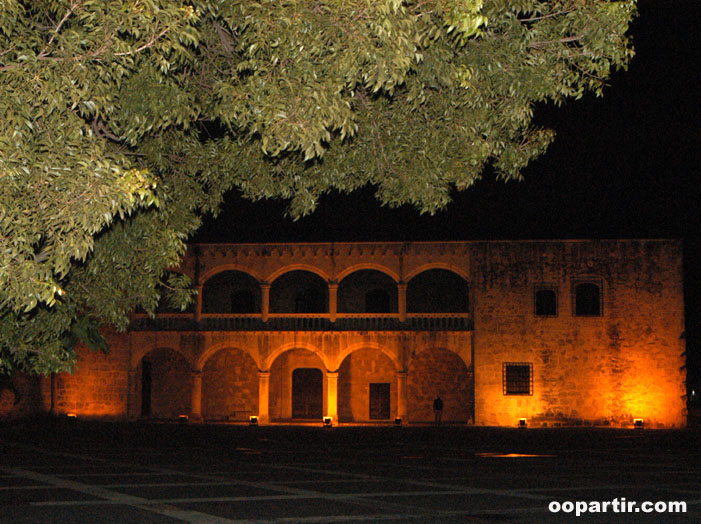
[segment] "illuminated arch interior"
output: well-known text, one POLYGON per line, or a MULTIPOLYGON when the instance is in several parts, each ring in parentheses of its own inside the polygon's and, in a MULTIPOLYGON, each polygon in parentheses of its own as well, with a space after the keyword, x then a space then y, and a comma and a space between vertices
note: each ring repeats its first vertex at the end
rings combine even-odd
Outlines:
POLYGON ((365 269, 354 272, 345 277, 339 284, 338 291, 338 312, 343 313, 386 313, 397 312, 397 286, 394 280, 386 274, 376 270, 365 269))
POLYGON ((407 287, 407 311, 411 313, 462 313, 469 312, 469 290, 468 283, 461 277, 455 273, 442 269, 431 269, 420 273, 410 280, 407 287))
POLYGON ((240 271, 231 270, 219 273, 207 280, 203 286, 202 313, 241 314, 259 313, 261 309, 261 291, 258 282, 250 275, 240 271))

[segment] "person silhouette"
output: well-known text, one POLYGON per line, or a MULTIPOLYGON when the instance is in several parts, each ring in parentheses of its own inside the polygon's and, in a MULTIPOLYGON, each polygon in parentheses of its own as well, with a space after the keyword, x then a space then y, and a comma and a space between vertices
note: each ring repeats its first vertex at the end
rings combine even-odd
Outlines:
POLYGON ((439 394, 436 398, 433 403, 434 414, 435 418, 435 424, 440 426, 442 416, 443 402, 439 394))

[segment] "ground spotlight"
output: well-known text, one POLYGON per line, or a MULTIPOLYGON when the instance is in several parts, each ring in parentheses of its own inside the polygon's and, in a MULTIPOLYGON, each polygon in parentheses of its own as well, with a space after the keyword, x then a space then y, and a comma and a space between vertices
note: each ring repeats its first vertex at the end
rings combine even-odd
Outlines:
POLYGON ((527 424, 527 419, 525 418, 520 418, 518 422, 518 427, 524 429, 528 427, 527 424))
POLYGON ((184 424, 188 422, 189 420, 189 415, 185 414, 182 414, 178 416, 178 419, 181 424, 184 424))
POLYGON ((394 425, 397 426, 401 426, 402 424, 402 418, 400 417, 395 417, 394 421, 394 425))
POLYGON ((641 418, 634 418, 633 421, 633 425, 635 429, 644 429, 644 420, 641 418))
POLYGON ((326 416, 322 418, 324 427, 331 427, 332 425, 332 417, 331 417, 326 416))
POLYGON ((258 416, 254 415, 250 415, 252 416, 249 416, 249 425, 252 426, 258 426, 258 416))

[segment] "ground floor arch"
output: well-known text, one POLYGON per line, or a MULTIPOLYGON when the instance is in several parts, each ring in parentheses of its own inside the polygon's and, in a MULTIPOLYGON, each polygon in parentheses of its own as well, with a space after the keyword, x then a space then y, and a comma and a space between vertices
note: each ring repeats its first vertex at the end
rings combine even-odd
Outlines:
POLYGON ((171 348, 158 348, 150 351, 142 357, 135 370, 137 381, 135 404, 139 416, 160 419, 174 419, 183 414, 188 414, 190 410, 190 394, 192 378, 192 371, 188 362, 181 354, 171 348))
POLYGON ((393 418, 397 415, 397 370, 393 361, 385 354, 376 348, 361 348, 352 352, 344 358, 338 371, 338 416, 339 422, 376 422, 393 418))
POLYGON ((247 421, 251 415, 258 415, 259 381, 258 368, 252 357, 245 351, 235 348, 225 348, 218 351, 209 357, 202 368, 202 417, 207 420, 247 421))
POLYGON ((327 370, 320 357, 314 353, 305 349, 295 348, 281 353, 273 362, 270 369, 269 396, 269 407, 268 412, 271 421, 290 420, 320 419, 327 411, 327 370))
POLYGON ((411 422, 429 422, 434 420, 433 401, 439 395, 443 401, 443 414, 442 418, 443 422, 464 423, 474 421, 474 385, 473 372, 456 353, 446 349, 438 348, 430 348, 416 354, 412 359, 407 376, 408 416, 411 422))

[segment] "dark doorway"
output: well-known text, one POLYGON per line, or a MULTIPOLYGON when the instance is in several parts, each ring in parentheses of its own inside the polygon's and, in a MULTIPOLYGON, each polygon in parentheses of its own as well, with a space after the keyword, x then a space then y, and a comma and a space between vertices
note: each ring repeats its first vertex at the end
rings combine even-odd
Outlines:
POLYGON ((378 419, 390 419, 390 383, 370 383, 369 400, 369 417, 371 420, 378 419))
POLYGON ((292 418, 309 419, 321 419, 323 415, 323 375, 321 370, 314 368, 298 368, 293 371, 292 376, 292 418))
POLYGON ((151 417, 151 401, 152 379, 152 364, 148 361, 143 361, 142 364, 141 410, 141 417, 151 417))

